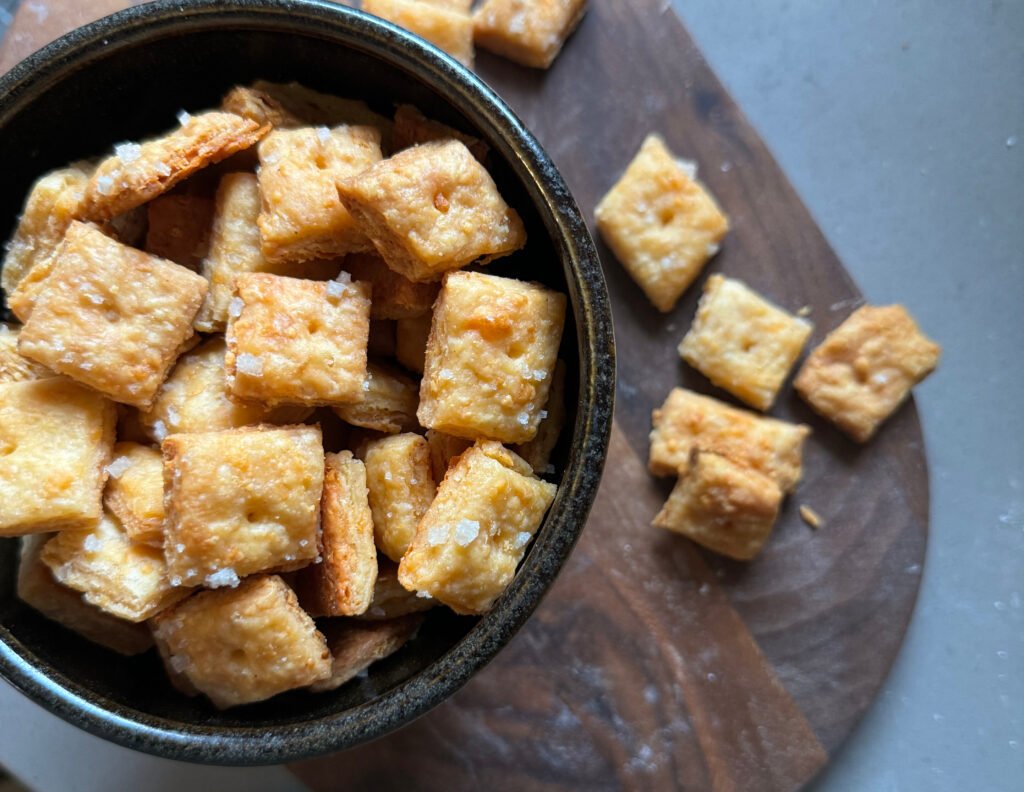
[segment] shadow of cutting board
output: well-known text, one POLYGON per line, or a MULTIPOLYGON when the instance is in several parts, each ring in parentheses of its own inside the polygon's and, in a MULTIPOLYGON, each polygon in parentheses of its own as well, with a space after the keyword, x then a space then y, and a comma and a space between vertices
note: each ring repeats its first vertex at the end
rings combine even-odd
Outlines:
MULTIPOLYGON (((916 598, 926 544, 928 509, 927 466, 914 404, 906 404, 865 448, 855 445, 809 411, 786 386, 772 415, 812 425, 800 490, 788 500, 769 545, 755 561, 744 565, 702 553, 684 539, 649 527, 672 482, 653 480, 645 471, 650 413, 677 384, 729 399, 679 360, 675 348, 694 315, 700 282, 669 315, 656 312, 599 241, 614 312, 619 363, 616 420, 603 483, 583 537, 563 573, 533 618, 498 658, 449 701, 398 733, 352 751, 292 767, 314 789, 521 790, 667 789, 756 791, 797 789, 817 773, 843 742, 873 699, 897 653, 916 598), (825 522, 814 532, 797 516, 799 504, 812 505, 825 522)), ((557 163, 587 218, 650 130, 660 132, 677 154, 700 162, 702 178, 730 216, 733 229, 708 270, 740 278, 784 308, 809 307, 816 343, 861 303, 861 296, 765 147, 708 67, 666 0, 591 0, 589 14, 549 72, 528 70, 480 52, 477 71, 519 113, 557 163)), ((1 70, 72 27, 131 4, 114 0, 39 0, 22 4, 0 51, 1 70)))

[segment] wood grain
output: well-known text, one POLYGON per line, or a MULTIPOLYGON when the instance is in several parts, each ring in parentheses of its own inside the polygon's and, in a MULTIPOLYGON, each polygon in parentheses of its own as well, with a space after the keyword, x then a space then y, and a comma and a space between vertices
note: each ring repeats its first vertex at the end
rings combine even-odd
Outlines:
MULTIPOLYGON (((649 526, 672 482, 653 480, 645 471, 650 412, 675 384, 729 399, 680 361, 674 349, 694 314, 699 283, 670 315, 657 314, 599 241, 615 315, 619 362, 616 423, 603 484, 583 537, 562 575, 534 617, 498 658, 453 698, 398 733, 352 751, 292 768, 313 789, 387 789, 598 790, 606 789, 793 790, 807 782, 847 737, 875 695, 897 652, 917 593, 927 534, 927 467, 913 403, 906 405, 867 447, 855 446, 805 408, 787 387, 772 414, 814 427, 805 455, 805 480, 787 504, 767 549, 751 564, 728 562, 649 526), (809 503, 825 521, 813 532, 796 515, 799 503, 809 503)), ((701 176, 733 220, 723 251, 707 269, 739 277, 786 308, 811 307, 815 344, 861 301, 860 295, 764 145, 722 87, 664 0, 591 0, 589 13, 550 71, 529 70, 479 52, 477 72, 511 104, 553 156, 587 217, 650 130, 658 130, 678 154, 700 162, 701 176)), ((0 52, 3 69, 71 27, 130 4, 113 0, 45 0, 21 7, 0 52)))

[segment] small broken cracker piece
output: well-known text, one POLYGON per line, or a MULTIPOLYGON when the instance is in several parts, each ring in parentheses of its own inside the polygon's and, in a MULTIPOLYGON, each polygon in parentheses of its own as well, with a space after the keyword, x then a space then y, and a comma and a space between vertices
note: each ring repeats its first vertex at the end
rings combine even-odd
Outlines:
POLYGON ((486 612, 511 581, 528 544, 555 496, 556 486, 535 477, 526 462, 494 441, 480 441, 460 456, 439 487, 436 497, 420 522, 413 541, 399 566, 399 581, 407 588, 428 594, 460 614, 477 614, 486 612))
POLYGON ((686 466, 694 448, 719 454, 772 478, 785 493, 793 491, 802 474, 802 444, 810 432, 809 427, 761 416, 681 388, 674 388, 661 408, 654 410, 649 463, 650 473, 660 476, 676 475, 686 466))
POLYGON ((324 639, 310 616, 302 610, 293 591, 277 575, 258 575, 246 579, 237 588, 201 592, 154 619, 154 635, 168 665, 221 709, 266 699, 285 691, 311 685, 331 675, 331 656, 324 639))
POLYGON ((148 222, 144 250, 151 254, 174 262, 197 272, 204 258, 208 253, 211 225, 214 212, 214 202, 205 196, 184 193, 158 196, 147 204, 148 222))
POLYGON ((937 367, 941 348, 922 334, 917 325, 901 304, 881 307, 865 306, 858 309, 811 352, 794 381, 797 392, 818 412, 858 442, 867 442, 879 427, 908 397, 912 388, 937 367))
POLYGON ((376 544, 382 553, 396 562, 402 558, 415 534, 419 523, 434 497, 436 485, 432 475, 429 448, 425 439, 415 433, 403 433, 371 441, 359 452, 365 462, 370 506, 372 511, 376 544))
POLYGON ((163 494, 163 464, 160 452, 146 446, 131 442, 117 442, 113 449, 110 463, 104 468, 108 475, 104 496, 104 504, 121 523, 131 541, 163 548, 163 525, 164 521, 163 494))
POLYGON ((226 343, 222 336, 212 336, 194 349, 182 355, 158 392, 151 408, 140 414, 139 421, 147 436, 159 445, 168 434, 208 432, 266 423, 275 424, 299 423, 309 417, 314 408, 297 405, 284 405, 273 407, 254 401, 236 401, 229 398, 225 365, 226 343))
POLYGON ((17 350, 17 342, 20 331, 20 326, 6 323, 0 323, 0 383, 18 382, 48 378, 58 376, 54 371, 23 356, 17 350))
POLYGON ((391 268, 413 281, 439 281, 445 272, 474 263, 484 263, 519 250, 526 242, 525 229, 519 215, 505 203, 490 175, 460 140, 448 140, 425 143, 399 152, 358 175, 337 184, 340 198, 391 268))
POLYGON ((453 459, 461 454, 473 445, 474 441, 430 429, 425 434, 430 452, 431 460, 431 467, 435 481, 439 482, 443 480, 453 459))
POLYGON ((419 283, 410 280, 388 267, 384 260, 375 253, 356 253, 345 257, 341 266, 354 280, 368 282, 372 287, 371 319, 399 319, 419 316, 430 312, 441 285, 435 282, 419 283))
POLYGON ((391 22, 419 36, 447 53, 471 70, 474 63, 473 22, 468 13, 449 7, 447 3, 427 2, 420 0, 362 0, 363 11, 391 22))
POLYGON ((237 317, 230 314, 226 337, 228 349, 225 359, 228 391, 236 397, 260 401, 271 405, 282 404, 329 405, 362 401, 365 395, 370 299, 370 284, 341 280, 325 282, 303 280, 262 273, 247 273, 236 278, 236 293, 241 302, 237 317))
POLYGON ((682 534, 705 547, 738 560, 749 560, 759 552, 771 534, 782 498, 782 492, 771 478, 717 454, 694 450, 687 469, 682 473, 667 502, 653 521, 654 525, 682 534))
POLYGON ((799 511, 801 517, 811 528, 816 529, 820 527, 823 521, 818 513, 808 505, 800 504, 799 511))
POLYGON ((365 612, 370 605, 377 576, 377 553, 374 541, 374 526, 368 498, 365 465, 347 450, 336 454, 325 454, 326 468, 321 506, 322 542, 322 562, 297 571, 294 586, 304 609, 312 616, 352 616, 365 612))
POLYGON ((539 284, 472 272, 448 273, 435 309, 426 355, 417 416, 422 426, 469 439, 488 437, 512 444, 530 441, 536 434, 550 387, 563 329, 566 297, 539 284))
POLYGON ((769 410, 812 329, 812 324, 795 317, 767 301, 740 281, 715 274, 707 279, 693 324, 678 348, 680 355, 715 384, 752 406, 763 411, 769 410))
POLYGON ((422 374, 424 370, 426 349, 432 321, 432 313, 428 312, 420 316, 396 320, 395 332, 395 358, 408 370, 422 374))
POLYGON ((165 508, 165 553, 172 581, 185 585, 235 586, 243 576, 271 569, 283 571, 300 568, 312 562, 318 554, 318 531, 324 472, 324 451, 319 427, 301 426, 275 428, 262 426, 205 433, 171 435, 163 441, 165 508))
POLYGON ((728 230, 728 221, 711 196, 695 178, 695 166, 675 159, 659 135, 649 135, 620 179, 602 199, 594 212, 602 236, 615 255, 659 311, 670 311, 710 258, 718 251, 720 242, 728 230))
POLYGON ((93 642, 128 656, 139 654, 154 645, 149 626, 119 619, 84 601, 80 593, 57 582, 50 570, 41 560, 40 555, 43 547, 52 537, 48 533, 23 537, 17 580, 17 594, 20 599, 46 617, 93 642))
POLYGON ((291 277, 318 280, 334 278, 342 268, 338 261, 319 259, 302 262, 270 263, 263 256, 257 219, 261 210, 261 199, 257 177, 251 173, 227 173, 222 178, 216 191, 214 215, 210 233, 209 251, 202 262, 202 274, 210 283, 209 291, 194 323, 197 330, 204 332, 219 332, 225 330, 234 289, 234 280, 239 275, 250 272, 264 272, 291 277))
POLYGON ((417 429, 416 411, 418 404, 418 384, 389 365, 370 362, 367 366, 367 373, 364 385, 364 397, 361 402, 333 406, 332 409, 337 416, 349 424, 392 434, 417 429))
POLYGON ((427 142, 444 140, 455 138, 464 143, 473 155, 481 164, 485 164, 489 148, 482 140, 454 129, 444 124, 426 117, 412 105, 404 104, 397 107, 394 118, 393 146, 396 151, 427 142))
POLYGON ((372 249, 372 245, 338 197, 337 183, 362 172, 381 159, 380 132, 375 127, 342 125, 333 128, 323 127, 274 130, 259 145, 260 166, 258 176, 263 208, 257 219, 261 238, 261 250, 267 261, 279 263, 332 257, 372 249))
POLYGON ((42 262, 52 257, 60 243, 69 224, 78 212, 92 167, 86 163, 75 163, 68 167, 53 171, 43 176, 34 183, 30 191, 14 234, 7 246, 0 275, 0 286, 9 297, 28 274, 42 262))
POLYGON ((79 215, 81 219, 96 221, 106 220, 157 197, 198 170, 256 144, 270 128, 231 113, 208 112, 187 117, 180 128, 162 137, 136 144, 124 143, 115 147, 115 155, 100 163, 90 179, 79 215))
POLYGON ((0 505, 0 536, 11 536, 86 526, 100 517, 102 492, 105 479, 104 466, 108 463, 114 440, 116 413, 114 404, 100 395, 60 376, 46 379, 0 384, 0 505))
POLYGON ((583 18, 588 0, 485 0, 474 14, 474 41, 478 46, 526 66, 545 69, 551 66, 564 44, 583 18))
POLYGON ((393 619, 380 621, 336 620, 324 625, 324 635, 331 654, 331 676, 312 685, 309 690, 316 692, 335 690, 343 684, 358 676, 372 664, 394 653, 413 637, 423 622, 423 614, 410 614, 393 619))
POLYGON ((19 352, 118 401, 144 408, 148 407, 177 357, 193 335, 192 323, 206 292, 208 283, 200 276, 172 262, 160 259, 116 242, 93 227, 76 221, 70 226, 55 259, 55 267, 18 339, 19 352))
POLYGON ((559 439, 564 423, 566 411, 564 398, 566 373, 564 361, 558 359, 553 373, 551 386, 545 406, 541 413, 537 433, 533 439, 513 447, 513 450, 529 463, 537 474, 549 473, 550 456, 559 439))
POLYGON ((59 583, 82 592, 85 601, 119 618, 134 622, 142 622, 187 597, 192 591, 172 585, 162 551, 151 546, 132 542, 118 520, 111 514, 105 512, 101 519, 86 529, 61 531, 42 548, 41 557, 59 583))
POLYGON ((378 556, 378 572, 370 605, 366 611, 357 618, 372 621, 395 619, 408 614, 424 612, 440 604, 430 596, 419 596, 417 592, 406 589, 398 580, 398 564, 383 556, 378 556))

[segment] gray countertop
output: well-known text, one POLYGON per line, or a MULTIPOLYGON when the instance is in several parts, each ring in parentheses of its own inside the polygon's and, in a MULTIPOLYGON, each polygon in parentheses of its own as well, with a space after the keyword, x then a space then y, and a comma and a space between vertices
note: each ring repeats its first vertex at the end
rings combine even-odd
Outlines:
MULTIPOLYGON (((1024 344, 1024 4, 1021 0, 863 0, 719 0, 714 3, 673 2, 710 62, 778 159, 859 286, 872 303, 902 302, 944 350, 940 370, 916 390, 931 471, 931 529, 921 595, 902 651, 879 697, 847 744, 814 785, 816 792, 840 790, 977 790, 1014 792, 1024 787, 1024 527, 1024 369, 1017 358, 1024 344)), ((162 789, 285 790, 302 788, 281 768, 234 770, 196 767, 145 757, 103 742, 57 720, 0 682, 0 761, 38 790, 162 789)))

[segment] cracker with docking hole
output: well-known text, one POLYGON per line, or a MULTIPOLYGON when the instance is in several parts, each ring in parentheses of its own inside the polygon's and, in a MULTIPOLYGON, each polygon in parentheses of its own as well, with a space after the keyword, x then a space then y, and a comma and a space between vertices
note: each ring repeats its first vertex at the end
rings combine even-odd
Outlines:
POLYGON ((566 297, 538 284, 478 273, 454 272, 447 275, 435 309, 427 347, 417 415, 422 426, 469 439, 487 437, 510 443, 523 443, 535 437, 550 388, 564 324, 566 297))
POLYGON ((477 46, 495 53, 525 66, 545 69, 551 66, 568 38, 580 23, 586 11, 587 0, 485 0, 473 15, 474 27, 474 40, 477 46))
POLYGON ((369 504, 365 465, 347 450, 336 454, 325 454, 326 467, 321 504, 322 542, 322 563, 311 565, 297 572, 294 587, 305 610, 312 616, 354 616, 365 612, 370 605, 377 575, 377 553, 374 541, 374 524, 369 504))
POLYGON ((391 268, 413 281, 439 281, 446 272, 475 262, 483 263, 516 251, 526 243, 526 233, 519 215, 505 203, 490 175, 460 140, 450 140, 425 143, 402 151, 338 185, 341 199, 391 268))
POLYGON ((793 492, 802 475, 802 446, 810 431, 809 427, 758 415, 681 388, 676 388, 671 391, 662 407, 654 410, 649 463, 650 473, 660 476, 676 475, 687 466, 693 448, 718 454, 772 478, 784 493, 793 492))
POLYGON ((0 504, 0 536, 11 536, 70 528, 83 528, 100 517, 102 493, 115 432, 116 412, 114 404, 105 398, 64 378, 54 377, 46 379, 0 384, 0 504))
POLYGON ((484 613, 506 588, 555 495, 556 486, 535 477, 529 464, 495 441, 477 441, 475 445, 462 454, 448 472, 427 512, 418 525, 415 536, 399 567, 399 581, 407 588, 428 594, 460 614, 484 613))
POLYGON ((381 159, 380 132, 375 127, 342 125, 333 128, 323 127, 274 130, 260 142, 258 178, 263 208, 257 219, 264 258, 274 263, 336 257, 348 253, 372 249, 372 245, 338 197, 336 183, 363 171, 381 159))
POLYGON ((728 221, 711 196, 695 177, 695 165, 675 159, 659 135, 649 135, 620 179, 600 201, 595 211, 598 227, 605 242, 656 308, 664 313, 670 311, 710 258, 716 254, 729 226, 728 221))
POLYGON ((418 403, 418 384, 391 366, 385 364, 370 362, 367 367, 363 401, 350 404, 336 405, 331 408, 338 417, 350 424, 391 434, 415 430, 418 426, 416 415, 418 403))
POLYGON ((182 585, 232 586, 247 575, 264 571, 298 569, 318 558, 320 505, 324 474, 324 454, 319 426, 260 427, 168 436, 163 442, 165 507, 165 553, 172 582, 182 585))
POLYGON ((20 599, 46 617, 93 642, 128 656, 140 654, 154 645, 148 625, 131 622, 118 618, 85 601, 80 592, 58 583, 40 557, 42 549, 51 538, 51 533, 23 537, 18 569, 17 594, 20 599))
POLYGON ((331 675, 326 679, 315 683, 309 688, 314 692, 334 690, 364 672, 370 665, 393 654, 415 635, 424 620, 422 614, 411 614, 388 620, 376 621, 358 621, 354 620, 334 621, 324 626, 325 639, 331 654, 331 675))
POLYGON ((191 687, 207 696, 219 709, 264 700, 284 691, 307 686, 328 678, 331 672, 330 653, 324 639, 310 616, 302 610, 293 591, 277 575, 258 575, 245 580, 237 588, 201 592, 154 619, 154 635, 168 666, 187 680, 191 687))
POLYGON ((179 353, 193 339, 192 323, 208 288, 204 278, 172 262, 155 257, 116 242, 93 227, 76 221, 70 226, 56 257, 54 270, 20 334, 18 344, 19 352, 118 401, 144 408, 149 406, 179 353))
POLYGON ((740 281, 715 274, 707 279, 694 322, 678 348, 681 357, 717 385, 753 407, 763 411, 769 410, 812 330, 811 324, 790 314, 767 301, 740 281))
POLYGON ((695 450, 685 471, 681 471, 678 481, 668 500, 654 520, 653 525, 679 533, 712 550, 738 560, 749 560, 759 552, 771 534, 782 499, 782 492, 774 480, 752 469, 717 454, 695 450))
POLYGON ((342 280, 325 282, 304 280, 262 273, 247 273, 236 278, 236 293, 241 303, 237 316, 230 315, 226 333, 227 349, 225 360, 228 390, 234 397, 273 404, 327 405, 363 401, 365 390, 371 292, 369 284, 342 280))
POLYGON ((148 221, 144 250, 153 255, 173 261, 194 271, 198 272, 209 248, 211 225, 214 213, 214 203, 210 198, 200 195, 183 193, 158 196, 147 204, 148 221))
POLYGON ((440 284, 432 282, 420 283, 412 281, 388 267, 384 260, 376 253, 357 253, 344 257, 341 267, 350 274, 353 280, 368 282, 372 287, 371 319, 400 319, 420 316, 430 312, 440 289, 440 284))
POLYGON ((366 465, 367 484, 377 546, 383 554, 397 562, 401 560, 416 532, 417 526, 433 500, 437 488, 432 474, 429 449, 426 440, 416 433, 401 433, 369 442, 360 453, 366 465))
POLYGON ((474 64, 473 21, 468 13, 457 9, 453 3, 440 0, 362 0, 362 10, 393 23, 419 36, 447 53, 471 70, 474 64))
POLYGON ((41 552, 41 559, 50 569, 58 582, 81 592, 85 601, 116 617, 133 622, 145 621, 188 596, 192 592, 171 583, 163 553, 152 546, 132 542, 118 520, 109 513, 104 513, 102 517, 85 530, 62 530, 46 543, 41 552))
POLYGON ((163 463, 161 454, 150 447, 131 442, 119 442, 114 445, 110 462, 105 469, 108 475, 104 496, 104 505, 121 523, 131 541, 163 548, 163 526, 165 517, 163 503, 163 463))
POLYGON ((930 374, 937 367, 941 348, 923 334, 902 305, 882 306, 862 306, 834 330, 811 352, 794 381, 797 392, 818 412, 858 442, 867 442, 879 427, 909 396, 911 388, 930 374))

